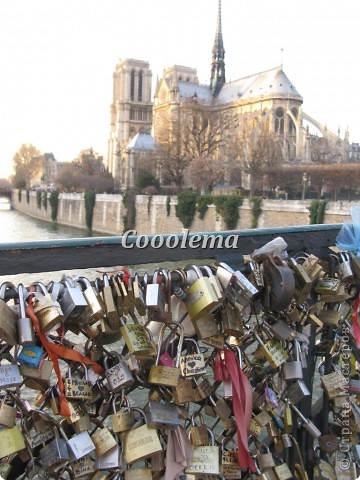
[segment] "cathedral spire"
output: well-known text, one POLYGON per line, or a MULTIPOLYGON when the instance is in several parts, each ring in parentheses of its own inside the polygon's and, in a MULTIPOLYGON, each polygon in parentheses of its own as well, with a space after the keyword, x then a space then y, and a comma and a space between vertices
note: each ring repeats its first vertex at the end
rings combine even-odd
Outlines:
POLYGON ((223 44, 222 32, 221 13, 221 0, 218 0, 218 11, 216 32, 215 36, 214 45, 212 51, 211 77, 210 81, 210 85, 213 95, 216 96, 225 82, 225 64, 224 60, 225 56, 225 52, 223 44))

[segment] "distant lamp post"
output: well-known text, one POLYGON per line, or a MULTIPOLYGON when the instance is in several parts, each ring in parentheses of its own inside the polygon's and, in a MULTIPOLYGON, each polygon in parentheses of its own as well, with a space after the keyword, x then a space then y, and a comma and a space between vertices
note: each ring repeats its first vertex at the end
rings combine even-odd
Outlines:
POLYGON ((305 200, 305 196, 306 190, 307 180, 308 180, 306 172, 303 174, 302 181, 302 200, 305 200))

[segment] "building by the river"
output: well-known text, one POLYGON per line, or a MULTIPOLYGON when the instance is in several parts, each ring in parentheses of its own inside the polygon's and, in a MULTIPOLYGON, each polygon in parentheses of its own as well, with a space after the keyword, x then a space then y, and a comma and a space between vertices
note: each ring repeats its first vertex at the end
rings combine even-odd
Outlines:
MULTIPOLYGON (((302 111, 303 98, 286 74, 281 65, 231 82, 226 82, 225 57, 221 18, 221 0, 218 0, 218 12, 215 39, 212 51, 212 59, 209 85, 200 85, 195 68, 174 65, 167 68, 157 83, 153 103, 151 99, 151 83, 152 73, 148 62, 128 58, 120 61, 116 66, 113 78, 113 101, 111 107, 110 135, 108 142, 108 167, 118 185, 122 188, 134 187, 137 180, 138 165, 148 150, 152 150, 159 127, 165 121, 174 126, 182 114, 184 101, 195 98, 210 109, 214 109, 237 118, 237 126, 233 126, 233 135, 243 122, 252 120, 267 122, 268 128, 281 139, 282 156, 286 163, 307 163, 312 161, 319 149, 331 151, 332 161, 338 163, 349 160, 349 133, 345 132, 345 138, 341 139, 339 134, 334 133, 302 111), (316 127, 317 135, 312 134, 309 125, 316 127)), ((223 156, 220 160, 226 166, 231 159, 223 156)))

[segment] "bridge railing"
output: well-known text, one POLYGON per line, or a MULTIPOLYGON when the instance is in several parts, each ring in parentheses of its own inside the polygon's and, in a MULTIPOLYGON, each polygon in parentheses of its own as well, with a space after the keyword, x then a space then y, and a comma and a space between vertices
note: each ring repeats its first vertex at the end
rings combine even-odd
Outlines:
POLYGON ((58 271, 60 270, 105 267, 116 265, 135 265, 168 261, 187 261, 191 259, 214 259, 223 261, 235 266, 241 263, 241 257, 279 236, 283 238, 288 246, 287 250, 289 254, 301 251, 315 254, 320 257, 327 253, 329 248, 336 244, 336 237, 342 224, 329 224, 327 225, 312 225, 288 227, 280 227, 268 229, 238 230, 215 232, 206 232, 190 233, 186 231, 182 234, 98 237, 30 242, 6 243, 0 243, 0 275, 58 271))

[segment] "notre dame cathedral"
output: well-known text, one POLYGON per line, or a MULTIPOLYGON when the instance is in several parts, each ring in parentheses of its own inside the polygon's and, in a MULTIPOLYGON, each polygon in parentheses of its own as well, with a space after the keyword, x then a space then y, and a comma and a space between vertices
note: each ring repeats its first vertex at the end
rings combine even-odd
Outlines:
MULTIPOLYGON (((145 156, 155 148, 158 126, 165 119, 172 125, 179 114, 182 103, 189 99, 194 99, 238 119, 237 125, 241 124, 241 119, 249 118, 249 114, 266 118, 269 130, 281 140, 282 158, 288 164, 300 164, 313 162, 314 146, 321 138, 331 148, 333 161, 340 164, 349 158, 349 135, 347 131, 344 139, 332 132, 302 111, 303 99, 280 66, 227 83, 225 72, 225 51, 223 41, 221 17, 221 0, 218 0, 218 12, 214 45, 212 51, 212 59, 209 85, 199 84, 196 69, 182 66, 174 65, 165 69, 162 76, 157 82, 153 102, 151 93, 152 73, 148 62, 134 59, 119 60, 113 75, 113 101, 111 105, 111 120, 107 159, 109 172, 113 175, 117 187, 122 190, 134 187, 137 181, 138 165, 145 156), (315 135, 310 132, 309 125, 315 127, 319 133, 315 135)), ((225 166, 232 158, 220 158, 225 166)))

